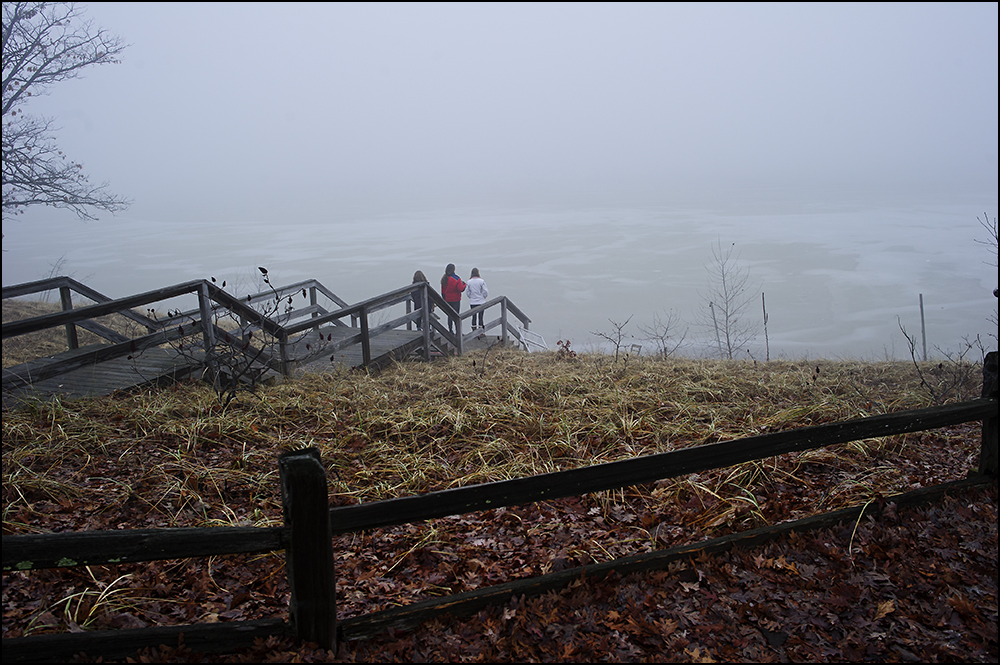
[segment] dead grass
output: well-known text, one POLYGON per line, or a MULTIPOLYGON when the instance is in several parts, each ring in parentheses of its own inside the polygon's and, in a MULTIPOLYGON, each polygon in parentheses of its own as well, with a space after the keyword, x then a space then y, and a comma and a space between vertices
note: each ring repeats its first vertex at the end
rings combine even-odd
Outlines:
MULTIPOLYGON (((280 520, 275 459, 282 451, 317 445, 330 472, 332 500, 336 503, 362 502, 556 471, 768 432, 929 405, 911 364, 900 362, 767 362, 633 359, 627 367, 600 356, 583 355, 573 359, 507 350, 430 363, 404 362, 377 375, 333 370, 258 391, 223 409, 210 388, 192 382, 167 389, 81 401, 38 403, 3 416, 4 531, 24 531, 22 520, 8 521, 8 515, 31 509, 33 501, 101 492, 92 500, 105 506, 139 497, 149 508, 143 519, 151 525, 190 526, 226 523, 272 524, 280 520), (228 496, 241 505, 248 491, 258 499, 252 512, 242 505, 229 506, 228 496)), ((838 450, 809 451, 780 469, 772 462, 747 463, 705 479, 685 479, 688 488, 745 504, 747 489, 766 484, 797 482, 795 470, 805 465, 858 465, 852 483, 889 492, 893 473, 879 470, 878 459, 905 444, 906 436, 857 442, 838 450)))
MULTIPOLYGON (((39 402, 3 415, 4 532, 24 532, 34 503, 88 497, 100 509, 133 501, 145 506, 135 527, 279 523, 281 516, 275 460, 282 451, 316 445, 328 467, 333 503, 365 502, 485 482, 523 477, 765 433, 931 405, 930 392, 922 382, 935 373, 932 364, 921 377, 910 362, 780 361, 768 362, 633 358, 625 364, 605 355, 530 354, 510 349, 494 349, 451 360, 400 363, 376 375, 335 369, 264 388, 223 407, 210 387, 197 383, 88 400, 39 402)), ((717 509, 700 517, 706 524, 723 523, 728 515, 755 511, 754 492, 762 488, 807 483, 802 469, 837 468, 845 480, 826 495, 824 509, 850 503, 857 496, 908 488, 882 459, 916 438, 903 436, 869 440, 788 457, 784 462, 760 461, 705 475, 672 481, 657 488, 658 501, 674 500, 689 491, 712 498, 717 509)), ((23 338, 4 343, 4 367, 23 357, 51 353, 63 331, 55 329, 36 345, 23 338)), ((56 310, 57 305, 5 300, 4 321, 56 310)), ((978 397, 979 385, 972 371, 954 399, 978 397)))

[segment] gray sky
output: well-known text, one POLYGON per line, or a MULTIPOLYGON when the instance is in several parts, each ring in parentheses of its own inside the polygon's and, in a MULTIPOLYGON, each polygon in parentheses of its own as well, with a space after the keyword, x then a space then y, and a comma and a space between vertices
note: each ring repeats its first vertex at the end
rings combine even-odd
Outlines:
MULTIPOLYGON (((128 42, 121 64, 90 68, 81 79, 58 84, 25 110, 57 119, 59 145, 98 182, 109 181, 112 192, 135 200, 121 216, 140 222, 333 220, 360 209, 565 202, 637 205, 695 190, 781 186, 868 188, 901 191, 997 191, 998 4, 549 4, 201 4, 89 3, 86 16, 128 42)), ((26 223, 70 212, 41 210, 9 223, 26 223)))

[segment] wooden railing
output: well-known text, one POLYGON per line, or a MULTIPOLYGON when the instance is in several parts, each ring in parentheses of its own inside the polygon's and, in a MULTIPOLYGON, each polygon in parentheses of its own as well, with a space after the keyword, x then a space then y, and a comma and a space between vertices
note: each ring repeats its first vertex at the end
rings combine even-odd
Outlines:
POLYGON ((207 298, 209 292, 208 283, 202 280, 185 283, 120 299, 112 300, 68 278, 62 277, 2 289, 3 299, 35 293, 53 288, 60 288, 64 311, 2 324, 2 336, 4 340, 21 335, 61 326, 66 327, 67 343, 72 350, 78 347, 76 326, 84 327, 108 339, 113 343, 90 352, 34 369, 30 377, 24 377, 4 371, 3 386, 4 391, 32 382, 44 380, 84 366, 140 352, 148 348, 170 343, 184 337, 201 334, 207 349, 214 347, 212 326, 201 326, 201 319, 186 326, 165 327, 149 317, 136 314, 133 309, 190 294, 197 294, 200 300, 204 300, 205 320, 209 320, 207 298), (121 314, 143 325, 148 331, 148 335, 129 339, 117 333, 106 334, 91 320, 108 314, 121 314), (73 309, 69 290, 74 290, 91 299, 98 300, 97 304, 73 309))
MULTIPOLYGON (((466 344, 469 340, 499 328, 500 332, 499 339, 505 347, 509 343, 511 337, 524 344, 517 326, 511 326, 511 318, 520 322, 522 327, 527 330, 532 321, 505 296, 496 297, 483 304, 460 313, 455 312, 437 292, 424 283, 416 286, 421 286, 423 302, 432 304, 452 323, 447 327, 436 318, 430 315, 430 309, 424 308, 413 313, 420 315, 421 329, 425 334, 425 349, 429 349, 432 332, 436 332, 458 355, 462 355, 466 344), (484 314, 484 327, 478 332, 462 333, 464 321, 480 313, 484 314), (486 313, 499 307, 499 316, 492 319, 486 318, 486 313), (449 331, 453 328, 456 332, 454 334, 449 331)), ((412 317, 410 305, 412 298, 407 298, 407 315, 412 317)), ((408 293, 411 297, 415 290, 412 285, 408 293)), ((407 322, 408 330, 411 323, 407 322)))
POLYGON ((188 557, 284 550, 291 597, 289 621, 271 620, 14 638, 3 640, 3 656, 16 661, 65 658, 81 652, 113 658, 127 657, 145 646, 175 643, 182 633, 185 645, 194 651, 224 651, 250 645, 256 637, 293 632, 299 638, 334 650, 338 640, 365 638, 389 627, 410 627, 445 612, 460 614, 474 611, 490 603, 505 602, 513 594, 535 593, 560 587, 583 575, 598 576, 613 570, 630 572, 660 567, 696 551, 717 551, 737 544, 750 545, 789 531, 825 526, 858 516, 863 507, 851 508, 677 548, 658 551, 416 603, 409 606, 336 621, 332 535, 619 488, 857 440, 934 429, 978 420, 983 422, 979 467, 965 480, 886 498, 901 504, 934 496, 961 487, 997 481, 997 352, 988 353, 984 366, 983 397, 977 400, 785 431, 525 478, 483 484, 358 505, 329 508, 325 470, 315 447, 279 456, 284 526, 273 528, 199 528, 2 536, 3 571, 124 563, 188 557))
MULTIPOLYGON (((107 360, 130 355, 196 335, 201 335, 204 362, 212 378, 219 375, 212 352, 220 342, 239 349, 253 330, 261 331, 276 341, 272 347, 253 351, 258 364, 288 376, 296 366, 360 343, 363 363, 366 368, 372 363, 371 340, 384 332, 422 321, 424 357, 430 359, 432 345, 459 356, 471 335, 453 334, 427 308, 411 312, 410 303, 415 291, 423 291, 423 302, 432 303, 461 330, 461 322, 472 315, 472 310, 457 314, 425 283, 411 285, 350 305, 316 280, 309 280, 238 298, 209 281, 197 280, 114 300, 66 276, 3 288, 3 299, 29 295, 59 289, 63 311, 2 324, 3 339, 64 325, 69 349, 78 349, 77 326, 99 335, 112 344, 31 370, 31 377, 4 372, 3 390, 9 390, 107 360), (311 330, 317 331, 324 325, 355 328, 359 331, 328 345, 317 345, 310 351, 292 356, 296 341, 311 330), (173 314, 161 319, 136 313, 134 309, 153 306, 171 299, 196 295, 199 308, 173 314), (127 337, 92 320, 110 314, 121 314, 145 328, 148 334, 135 338, 127 337), (279 302, 297 293, 308 294, 310 304, 267 316, 252 306, 265 298, 279 302), (405 301, 407 314, 376 326, 371 326, 371 315, 405 301), (240 323, 238 332, 220 329, 213 321, 221 307, 240 323), (95 305, 73 308, 72 292, 95 301, 95 305), (331 311, 317 303, 320 294, 337 306, 331 311)), ((505 344, 511 334, 517 336, 516 328, 507 323, 511 314, 526 328, 531 321, 506 297, 498 297, 481 306, 484 310, 499 307, 500 316, 488 324, 487 329, 499 327, 505 344)))

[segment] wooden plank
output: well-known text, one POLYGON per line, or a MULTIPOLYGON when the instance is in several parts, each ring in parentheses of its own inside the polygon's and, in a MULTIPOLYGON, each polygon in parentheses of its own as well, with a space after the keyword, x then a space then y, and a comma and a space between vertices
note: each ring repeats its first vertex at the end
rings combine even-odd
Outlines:
POLYGON ((141 529, 2 536, 2 563, 4 572, 87 565, 99 565, 244 553, 261 553, 283 550, 286 544, 287 534, 283 527, 203 527, 194 528, 141 529))
POLYGON ((56 289, 70 284, 70 278, 63 276, 58 276, 21 284, 3 287, 0 293, 4 299, 27 296, 36 293, 44 292, 56 289))
POLYGON ((131 356, 130 360, 137 358, 146 353, 156 353, 150 350, 160 346, 197 333, 201 331, 200 322, 195 322, 190 325, 160 331, 121 343, 90 345, 86 352, 74 350, 52 357, 59 359, 37 367, 31 375, 24 373, 20 366, 3 369, 3 389, 7 390, 31 382, 35 383, 70 371, 119 358, 131 356))
MULTIPOLYGON (((148 349, 133 359, 118 358, 84 366, 52 377, 4 390, 3 396, 4 408, 10 408, 25 400, 60 395, 73 398, 82 398, 106 395, 118 390, 129 389, 182 379, 201 370, 202 364, 199 359, 181 355, 172 350, 160 349, 148 349)), ((17 370, 21 376, 31 377, 39 371, 26 371, 20 365, 17 370)), ((37 363, 36 367, 44 367, 54 361, 55 357, 37 363)))
POLYGON ((620 488, 738 464, 749 461, 863 439, 938 428, 985 418, 996 413, 997 401, 988 399, 980 399, 965 403, 913 410, 762 435, 563 471, 351 506, 331 508, 331 525, 334 533, 343 533, 440 517, 620 488))

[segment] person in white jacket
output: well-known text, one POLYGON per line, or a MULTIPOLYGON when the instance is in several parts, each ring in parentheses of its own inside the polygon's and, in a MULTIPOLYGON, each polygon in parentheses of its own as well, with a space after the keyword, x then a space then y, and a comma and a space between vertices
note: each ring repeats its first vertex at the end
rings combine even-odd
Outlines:
MULTIPOLYGON (((469 301, 470 307, 474 308, 485 303, 487 301, 489 294, 487 286, 485 282, 480 276, 478 268, 473 268, 467 286, 466 291, 469 301)), ((480 311, 472 316, 472 329, 477 330, 477 317, 478 319, 478 328, 484 328, 484 312, 480 311)))

